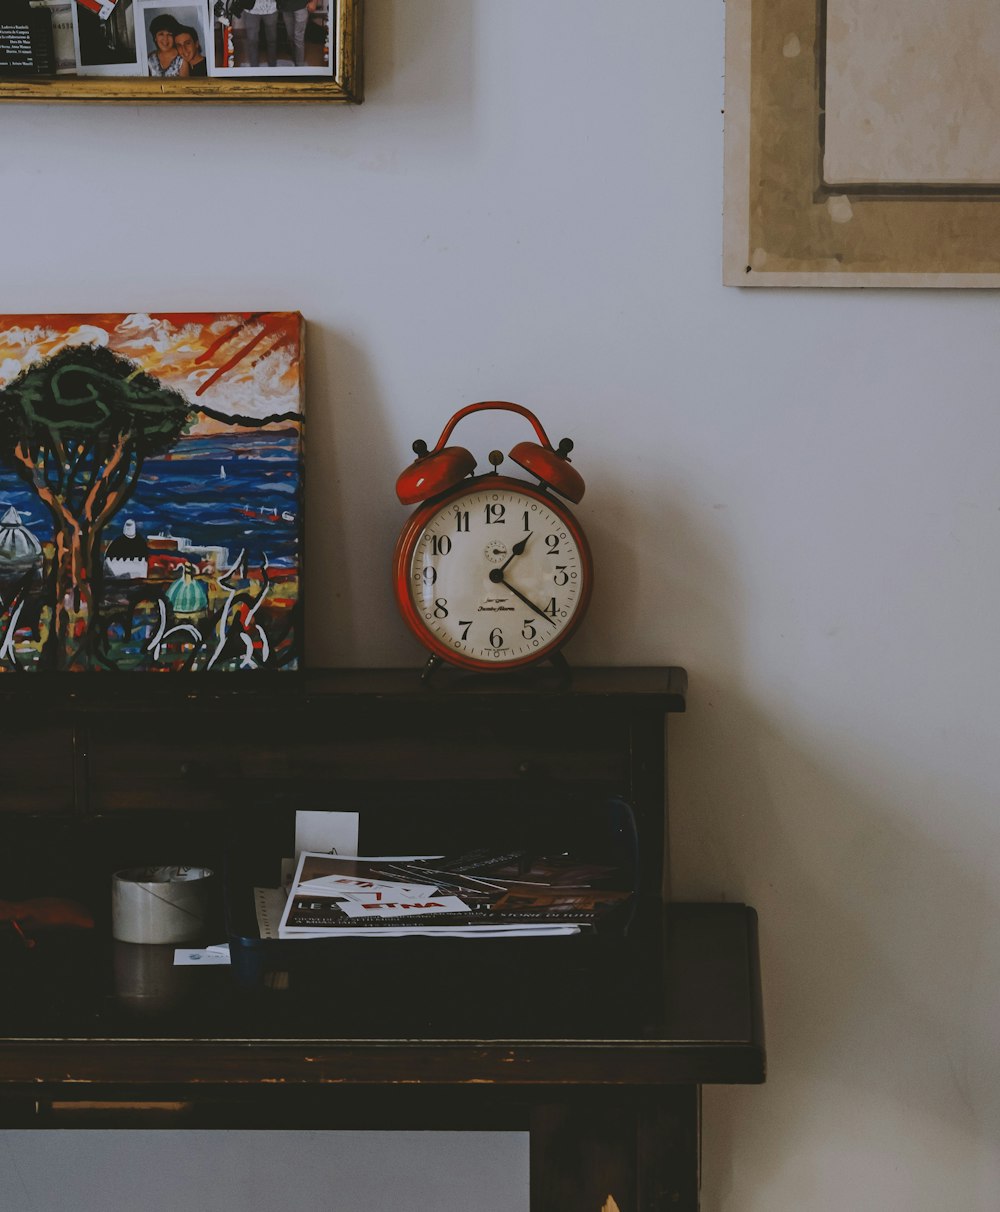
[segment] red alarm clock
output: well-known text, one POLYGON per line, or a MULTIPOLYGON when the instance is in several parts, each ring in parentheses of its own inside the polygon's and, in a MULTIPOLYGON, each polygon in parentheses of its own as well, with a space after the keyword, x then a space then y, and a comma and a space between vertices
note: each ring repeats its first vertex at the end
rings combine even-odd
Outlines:
POLYGON ((591 596, 593 571, 590 549, 580 524, 559 497, 578 503, 584 493, 584 482, 567 458, 574 444, 566 438, 554 449, 536 416, 520 404, 487 400, 463 407, 450 419, 432 451, 421 440, 412 444, 417 458, 397 479, 396 492, 402 504, 419 505, 400 532, 392 565, 396 596, 404 621, 436 661, 443 660, 467 670, 505 670, 548 659, 563 663, 559 650, 581 624, 591 596), (445 445, 457 423, 469 414, 486 410, 514 411, 529 420, 539 441, 520 441, 510 452, 510 459, 538 480, 538 484, 501 475, 496 470, 504 455, 491 451, 492 472, 473 477, 477 462, 466 448, 445 445))

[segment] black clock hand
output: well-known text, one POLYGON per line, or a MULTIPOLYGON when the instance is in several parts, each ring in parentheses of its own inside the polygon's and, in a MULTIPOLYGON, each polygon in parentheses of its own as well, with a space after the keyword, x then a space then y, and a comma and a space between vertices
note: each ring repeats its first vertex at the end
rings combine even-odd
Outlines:
POLYGON ((493 569, 490 573, 490 581, 496 584, 501 584, 518 598, 538 615, 554 626, 556 621, 546 613, 540 609, 516 588, 508 583, 504 578, 502 569, 493 569))
POLYGON ((510 555, 504 563, 498 570, 502 574, 514 558, 523 554, 532 532, 529 532, 526 536, 512 547, 510 555))

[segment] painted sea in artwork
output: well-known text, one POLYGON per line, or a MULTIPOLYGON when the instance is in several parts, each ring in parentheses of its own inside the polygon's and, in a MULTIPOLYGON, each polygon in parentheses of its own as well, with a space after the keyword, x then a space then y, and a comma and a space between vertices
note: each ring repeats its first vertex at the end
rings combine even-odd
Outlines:
POLYGON ((256 314, 0 317, 0 672, 73 671, 227 672, 297 668, 301 658, 302 449, 301 318, 295 313, 256 314))

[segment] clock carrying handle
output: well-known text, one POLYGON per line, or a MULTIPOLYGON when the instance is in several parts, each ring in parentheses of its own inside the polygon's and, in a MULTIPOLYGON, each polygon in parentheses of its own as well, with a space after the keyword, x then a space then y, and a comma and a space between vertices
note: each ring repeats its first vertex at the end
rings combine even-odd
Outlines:
POLYGON ((458 423, 466 416, 476 412, 492 410, 513 412, 523 416, 532 424, 540 444, 552 451, 552 445, 539 420, 529 409, 516 403, 504 401, 484 401, 465 406, 453 415, 446 425, 434 449, 431 454, 440 452, 458 423))
POLYGON ((397 481, 397 495, 402 504, 415 504, 429 499, 452 488, 475 470, 476 461, 467 449, 455 446, 449 448, 446 443, 458 422, 471 413, 492 410, 513 412, 525 417, 531 423, 539 442, 521 441, 508 452, 511 460, 539 479, 542 484, 575 503, 583 497, 585 486, 582 477, 570 464, 568 457, 574 443, 565 437, 554 450, 538 418, 525 406, 505 401, 484 401, 465 406, 453 415, 446 425, 434 449, 429 451, 425 442, 418 440, 412 444, 417 460, 402 472, 397 481))

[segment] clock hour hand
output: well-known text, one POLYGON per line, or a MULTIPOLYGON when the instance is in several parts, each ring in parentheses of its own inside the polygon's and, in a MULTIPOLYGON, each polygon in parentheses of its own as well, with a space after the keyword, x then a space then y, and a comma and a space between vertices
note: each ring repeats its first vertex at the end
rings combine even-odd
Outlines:
POLYGON ((532 532, 530 532, 521 540, 513 545, 509 556, 502 566, 497 570, 502 574, 514 558, 523 554, 532 532))
POLYGON ((493 569, 490 573, 490 581, 496 584, 502 584, 508 591, 512 593, 539 616, 554 626, 556 621, 539 608, 517 589, 505 580, 503 576, 503 569, 493 569))

